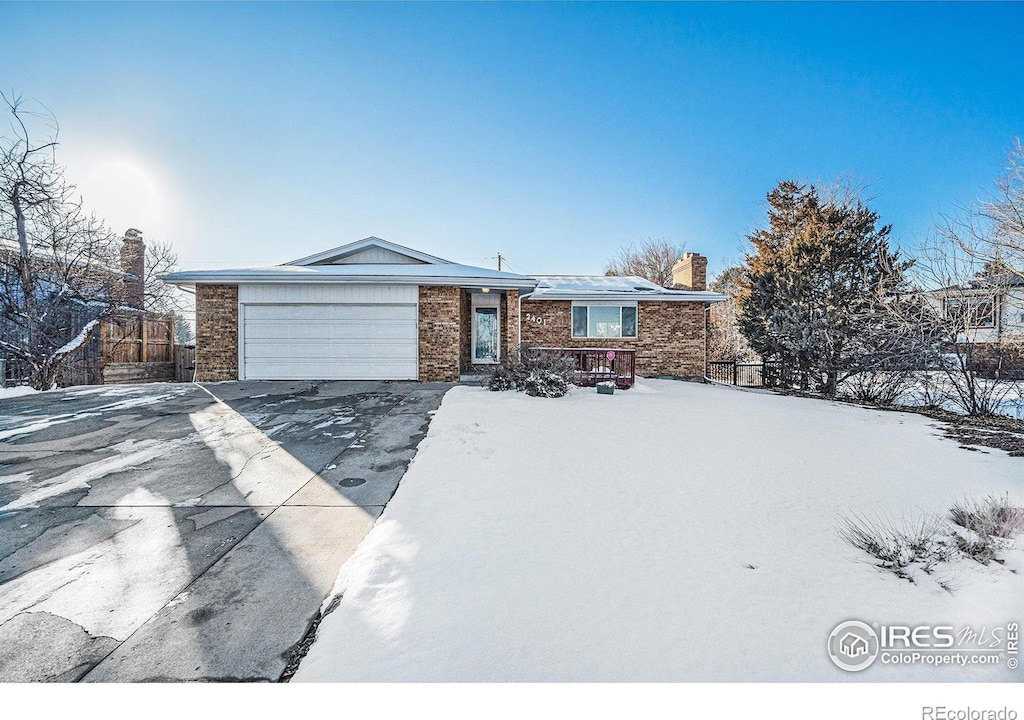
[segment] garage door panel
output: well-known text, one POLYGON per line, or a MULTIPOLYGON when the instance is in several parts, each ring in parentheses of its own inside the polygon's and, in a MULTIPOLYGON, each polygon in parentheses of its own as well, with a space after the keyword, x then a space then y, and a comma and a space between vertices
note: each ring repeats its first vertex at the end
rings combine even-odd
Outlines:
POLYGON ((405 361, 416 359, 416 348, 410 348, 408 343, 400 340, 371 342, 364 340, 347 342, 338 340, 303 341, 303 350, 309 354, 304 358, 296 358, 294 350, 295 340, 278 338, 259 342, 247 347, 246 357, 248 361, 271 358, 281 361, 293 360, 297 362, 323 362, 324 357, 331 360, 354 359, 371 359, 405 361))
POLYGON ((399 364, 387 362, 375 363, 370 367, 363 363, 338 370, 339 377, 324 377, 324 365, 318 362, 288 362, 283 364, 274 362, 255 361, 247 363, 247 378, 252 379, 325 380, 337 379, 354 380, 410 380, 408 364, 403 363, 399 364))
POLYGON ((358 341, 371 337, 382 340, 392 340, 407 341, 416 334, 416 321, 363 322, 345 321, 326 323, 275 321, 262 321, 254 322, 246 320, 246 341, 270 341, 283 338, 313 342, 324 340, 358 341))
POLYGON ((324 304, 244 305, 244 375, 249 379, 414 379, 418 376, 417 357, 417 309, 415 305, 385 304, 324 304))
POLYGON ((350 320, 382 320, 391 318, 398 319, 407 319, 415 316, 414 311, 410 316, 410 311, 415 309, 415 305, 399 305, 383 304, 379 305, 363 304, 350 304, 346 305, 332 304, 312 305, 280 304, 278 305, 246 305, 247 318, 263 320, 304 320, 312 322, 320 322, 325 319, 350 320))

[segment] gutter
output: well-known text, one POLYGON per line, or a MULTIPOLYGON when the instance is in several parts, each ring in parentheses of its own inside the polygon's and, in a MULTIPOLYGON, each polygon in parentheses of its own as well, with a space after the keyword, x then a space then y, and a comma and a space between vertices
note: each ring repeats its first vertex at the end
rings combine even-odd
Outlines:
POLYGON ((541 291, 537 291, 526 296, 530 301, 601 301, 614 302, 618 301, 661 302, 690 302, 713 303, 724 302, 730 299, 726 295, 717 293, 700 291, 683 294, 685 291, 669 294, 645 293, 625 293, 593 292, 565 293, 555 294, 541 291))
POLYGON ((523 322, 522 313, 522 309, 523 295, 521 292, 518 296, 518 313, 517 336, 517 347, 521 347, 522 343, 521 338, 521 331, 523 322))
POLYGON ((254 284, 330 284, 334 283, 361 284, 412 285, 474 287, 486 287, 498 290, 523 290, 532 291, 536 286, 531 283, 512 283, 502 279, 483 277, 398 276, 339 276, 335 275, 323 276, 289 275, 277 276, 234 274, 222 274, 214 277, 188 273, 172 273, 159 277, 163 281, 179 286, 193 286, 201 284, 219 285, 254 284))

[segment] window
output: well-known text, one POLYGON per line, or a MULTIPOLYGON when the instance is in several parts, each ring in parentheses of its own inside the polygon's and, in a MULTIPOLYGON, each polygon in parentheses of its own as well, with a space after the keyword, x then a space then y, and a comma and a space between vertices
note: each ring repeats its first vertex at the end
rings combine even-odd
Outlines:
POLYGON ((606 338, 637 337, 637 307, 633 305, 607 305, 599 304, 587 305, 581 304, 572 306, 572 338, 606 338))
POLYGON ((962 324, 963 329, 986 328, 991 328, 995 326, 995 301, 993 297, 970 297, 966 298, 947 298, 944 304, 946 317, 954 320, 962 324))

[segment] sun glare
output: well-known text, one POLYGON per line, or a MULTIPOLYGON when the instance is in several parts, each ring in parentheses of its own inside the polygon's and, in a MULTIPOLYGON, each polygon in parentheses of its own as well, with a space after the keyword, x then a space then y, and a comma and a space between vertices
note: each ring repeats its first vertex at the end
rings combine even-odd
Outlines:
POLYGON ((165 193, 156 174, 143 163, 131 157, 122 156, 102 159, 79 182, 79 190, 89 207, 105 220, 112 230, 122 231, 129 227, 153 230, 163 225, 165 218, 165 193))

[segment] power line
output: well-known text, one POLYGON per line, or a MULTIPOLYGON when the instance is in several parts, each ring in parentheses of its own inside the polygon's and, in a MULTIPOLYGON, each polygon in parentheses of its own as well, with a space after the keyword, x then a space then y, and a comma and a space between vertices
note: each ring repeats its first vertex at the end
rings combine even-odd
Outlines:
POLYGON ((508 261, 507 258, 503 258, 503 262, 505 266, 506 266, 513 271, 520 274, 525 274, 519 268, 508 261))

